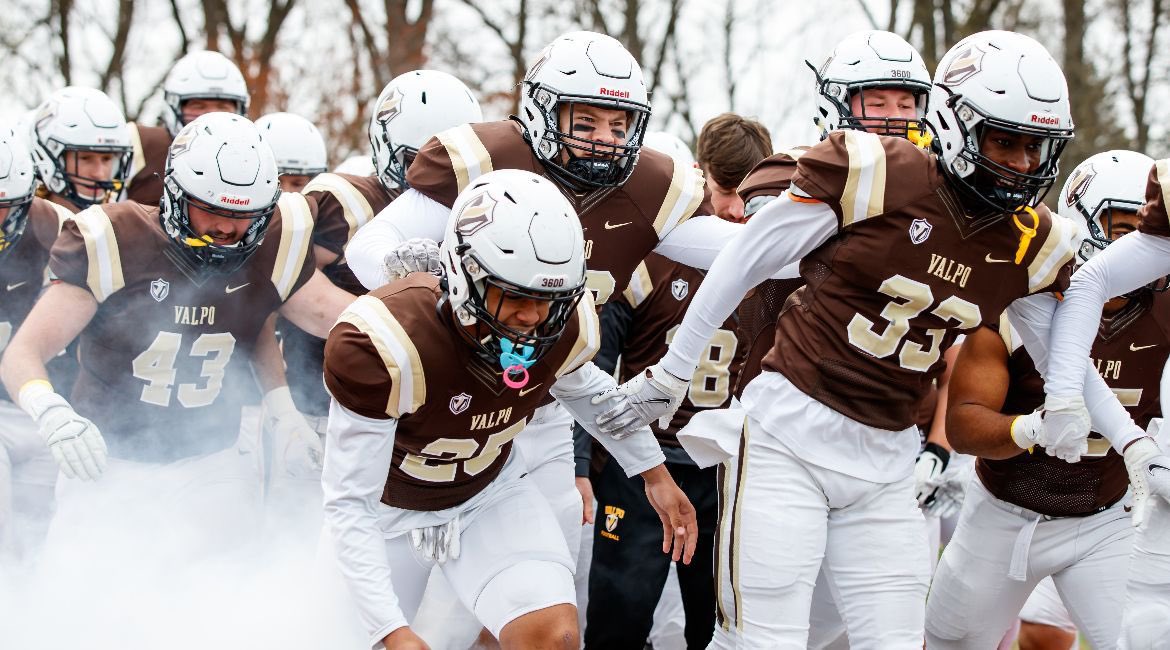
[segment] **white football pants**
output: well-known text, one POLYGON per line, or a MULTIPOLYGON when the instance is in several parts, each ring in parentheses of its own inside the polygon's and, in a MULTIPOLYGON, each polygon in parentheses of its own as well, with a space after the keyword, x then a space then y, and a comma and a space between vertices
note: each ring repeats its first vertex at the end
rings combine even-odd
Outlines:
POLYGON ((1150 497, 1153 501, 1146 524, 1138 530, 1134 538, 1128 574, 1124 611, 1121 624, 1122 632, 1118 647, 1124 650, 1140 650, 1166 647, 1170 638, 1170 505, 1156 497, 1150 497))
POLYGON ((17 406, 10 402, 0 399, 0 563, 30 559, 43 540, 53 509, 53 491, 58 472, 58 468, 48 448, 40 436, 34 421, 17 406))
POLYGON ((1124 584, 1132 537, 1129 515, 1120 504, 1086 517, 1049 518, 997 499, 975 478, 969 484, 958 527, 944 552, 934 577, 927 609, 927 650, 978 649, 994 648, 1016 619, 1035 586, 1046 576, 1051 576, 1078 629, 1097 650, 1114 649, 1120 629, 1124 584))

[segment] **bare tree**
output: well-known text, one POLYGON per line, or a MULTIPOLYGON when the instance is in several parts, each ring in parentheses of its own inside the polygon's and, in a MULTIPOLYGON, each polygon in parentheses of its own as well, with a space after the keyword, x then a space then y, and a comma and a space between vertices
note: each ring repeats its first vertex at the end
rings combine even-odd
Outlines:
POLYGON ((520 84, 524 77, 527 69, 527 60, 525 54, 525 42, 530 19, 530 0, 516 0, 516 9, 514 13, 508 13, 501 17, 495 17, 484 8, 483 3, 472 0, 460 0, 463 4, 472 9, 478 16, 482 22, 506 47, 512 64, 511 103, 511 112, 518 112, 520 95, 520 84))
POLYGON ((1159 47, 1160 28, 1166 18, 1166 8, 1163 0, 1150 0, 1144 21, 1135 16, 1135 8, 1127 0, 1118 0, 1116 4, 1121 24, 1123 54, 1121 63, 1123 84, 1131 107, 1134 128, 1133 147, 1139 151, 1145 151, 1149 144, 1150 121, 1147 115, 1147 103, 1151 87, 1154 59, 1159 47), (1144 34, 1135 26, 1138 22, 1147 26, 1144 34))

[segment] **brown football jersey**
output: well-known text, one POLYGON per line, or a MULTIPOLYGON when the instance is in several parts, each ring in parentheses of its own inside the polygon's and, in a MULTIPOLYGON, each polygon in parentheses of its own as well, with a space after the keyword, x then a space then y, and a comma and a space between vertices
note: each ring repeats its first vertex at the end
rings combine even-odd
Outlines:
POLYGON ((340 256, 337 261, 324 267, 322 272, 337 286, 355 295, 363 295, 367 291, 353 274, 344 258, 344 250, 357 230, 371 220, 401 193, 400 189, 387 190, 377 176, 359 176, 347 174, 323 173, 313 178, 301 193, 317 202, 317 219, 314 228, 314 243, 340 256))
POLYGON ((234 443, 239 433, 239 407, 251 380, 249 356, 265 319, 309 279, 315 268, 311 249, 312 207, 300 194, 285 194, 259 247, 242 267, 232 274, 204 274, 193 279, 173 260, 178 251, 160 225, 158 208, 130 202, 95 207, 78 214, 66 224, 51 251, 50 266, 57 279, 87 289, 99 303, 95 314, 79 337, 81 371, 70 400, 79 413, 95 422, 102 431, 114 458, 161 462, 224 449, 234 443))
POLYGON ((771 155, 758 163, 744 179, 737 188, 737 192, 745 204, 750 203, 752 199, 765 196, 778 196, 788 188, 796 168, 796 162, 810 147, 800 146, 771 155))
MULTIPOLYGON (((654 150, 642 149, 632 174, 621 187, 601 189, 578 195, 563 189, 578 213, 584 231, 588 284, 599 306, 623 291, 636 267, 668 232, 695 214, 714 214, 708 203, 704 207, 705 183, 699 171, 654 150)), ((459 192, 480 175, 496 169, 521 169, 544 176, 545 170, 522 135, 517 121, 506 120, 464 125, 439 134, 425 144, 409 168, 407 180, 410 187, 450 208, 459 192)))
MULTIPOLYGON (((978 459, 976 469, 987 490, 998 498, 1046 515, 1071 516, 1090 514, 1116 502, 1124 496, 1129 484, 1124 460, 1099 433, 1090 435, 1089 455, 1077 463, 1068 463, 1049 455, 1041 447, 1005 460, 978 459)), ((1099 373, 1140 427, 1146 427, 1151 419, 1160 415, 1160 379, 1170 352, 1170 295, 1144 292, 1121 312, 1101 323, 1091 351, 1091 357, 1099 373)), ((1010 328, 1001 324, 998 329, 1010 353, 1008 363, 1010 386, 1001 411, 1006 414, 1027 414, 1042 406, 1044 399, 1043 381, 1033 362, 1010 328)))
POLYGON ((597 314, 589 295, 582 299, 557 344, 530 368, 528 385, 518 390, 504 386, 499 369, 482 362, 456 328, 448 306, 437 308, 441 300, 438 279, 428 274, 412 274, 357 299, 342 315, 327 339, 324 375, 327 388, 340 405, 366 418, 397 420, 392 462, 381 502, 393 507, 422 511, 442 510, 463 503, 486 487, 498 475, 510 453, 512 440, 524 427, 557 378, 585 364, 595 355, 599 342, 597 314))
MULTIPOLYGON (((702 272, 657 254, 651 254, 638 267, 622 297, 633 309, 633 318, 621 351, 620 380, 625 381, 657 362, 665 353, 672 338, 704 276, 702 272)), ((663 446, 679 447, 677 431, 688 423, 693 415, 701 410, 728 406, 744 355, 736 336, 736 318, 734 314, 715 332, 703 354, 681 405, 666 429, 661 429, 655 420, 650 426, 663 446)))
POLYGON ((170 146, 174 138, 165 127, 148 127, 132 122, 129 124, 133 149, 132 167, 128 176, 126 191, 126 198, 136 202, 155 207, 159 206, 163 191, 162 179, 165 172, 165 166, 170 146))
POLYGON ((918 406, 945 366, 941 356, 959 334, 995 320, 1014 300, 1035 293, 1066 288, 1077 238, 1075 224, 1039 208, 1033 238, 1027 240, 1011 217, 970 220, 962 211, 959 200, 946 181, 936 157, 903 139, 850 130, 835 132, 800 157, 792 183, 816 200, 826 203, 837 216, 839 232, 802 259, 800 270, 807 285, 778 319, 775 341, 762 366, 783 373, 799 390, 851 418, 878 429, 902 430, 916 423, 918 406))
POLYGON ((29 207, 28 220, 24 232, 17 242, 8 249, 0 252, 0 286, 4 289, 3 298, 0 302, 0 353, 4 350, 14 333, 29 313, 43 286, 51 248, 63 224, 73 217, 73 213, 60 205, 35 197, 29 207))

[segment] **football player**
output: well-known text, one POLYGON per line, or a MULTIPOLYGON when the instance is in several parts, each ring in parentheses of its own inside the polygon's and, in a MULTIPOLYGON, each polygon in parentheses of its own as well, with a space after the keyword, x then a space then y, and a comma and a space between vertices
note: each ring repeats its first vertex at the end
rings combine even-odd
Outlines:
POLYGON ((134 155, 127 183, 126 198, 151 206, 157 206, 163 194, 163 181, 168 152, 172 140, 185 125, 201 115, 211 112, 228 112, 245 116, 249 101, 249 93, 243 76, 238 67, 223 54, 213 51, 197 51, 185 55, 174 64, 163 83, 165 109, 161 117, 163 126, 149 127, 134 123, 130 123, 130 133, 133 141, 134 155))
POLYGON ((296 114, 283 112, 261 116, 256 122, 265 140, 273 150, 280 179, 280 189, 285 192, 301 192, 313 178, 327 170, 327 158, 325 142, 320 132, 312 122, 296 114))
MULTIPOLYGON (((1115 648, 1120 630, 1126 570, 1133 538, 1129 518, 1121 503, 1129 485, 1124 459, 1101 436, 1094 436, 1087 457, 1074 465, 1037 450, 1020 432, 1042 417, 1043 379, 1006 319, 1001 319, 997 331, 984 327, 967 336, 953 372, 947 420, 948 439, 957 450, 977 456, 977 479, 969 484, 966 507, 934 577, 927 610, 927 639, 929 648, 984 648, 993 646, 1013 624, 1030 593, 1040 580, 1051 574, 1077 626, 1095 648, 1115 648)), ((1170 350, 1170 295, 1145 288, 1107 302, 1093 351, 1096 368, 1141 427, 1159 414, 1159 386, 1170 350)), ((1077 257, 1081 263, 1123 235, 1136 229, 1145 188, 1144 177, 1154 160, 1132 151, 1108 151, 1090 157, 1073 170, 1060 195, 1060 207, 1085 226, 1077 257)))
MULTIPOLYGON (((151 531, 181 539, 172 547, 160 542, 149 548, 160 553, 206 552, 206 545, 230 548, 253 529, 258 484, 247 456, 232 448, 239 434, 240 402, 251 379, 246 365, 269 314, 277 310, 306 329, 323 335, 351 298, 315 271, 310 244, 313 206, 298 195, 280 195, 273 155, 251 122, 235 114, 217 113, 202 116, 182 130, 170 149, 161 209, 130 202, 94 206, 67 223, 52 249, 50 268, 57 280, 44 292, 5 351, 0 371, 6 389, 33 419, 66 478, 101 481, 91 486, 70 479, 58 486, 59 506, 53 529, 74 557, 80 557, 85 537, 72 528, 125 508, 133 510, 150 530, 112 531, 149 540, 151 531), (78 337, 81 372, 69 400, 54 390, 43 363, 78 337)), ((286 417, 299 417, 288 400, 266 399, 272 412, 283 400, 286 417)))
MULTIPOLYGON (((913 418, 926 389, 942 370, 941 356, 959 334, 997 317, 1011 304, 1029 325, 1030 345, 1040 346, 1055 299, 1049 293, 1065 288, 1077 240, 1074 226, 1035 206, 1056 177, 1058 156, 1073 133, 1067 91, 1060 68, 1040 44, 1020 34, 993 31, 969 36, 950 50, 936 70, 927 120, 937 132, 937 156, 906 140, 852 130, 837 131, 800 157, 789 190, 763 208, 719 255, 662 360, 616 390, 596 398, 613 406, 597 421, 604 432, 669 417, 684 396, 702 350, 746 292, 775 270, 799 259, 807 286, 777 322, 775 344, 742 398, 748 418, 731 471, 736 480, 728 499, 734 533, 730 579, 733 610, 728 612, 742 647, 803 647, 807 636, 810 596, 822 563, 855 647, 920 648, 929 564, 922 518, 913 498, 913 468, 921 442, 913 418)), ((1114 435, 1131 435, 1136 428, 1125 411, 1101 400, 1100 421, 1114 435)), ((1066 457, 1076 457, 1081 448, 1059 439, 1045 442, 1066 457)), ((1099 378, 1092 385, 1094 396, 1109 392, 1099 378)))
POLYGON ((130 166, 131 152, 130 132, 121 111, 105 93, 95 89, 70 85, 53 93, 36 109, 31 126, 30 141, 37 176, 44 189, 42 194, 51 201, 76 212, 97 204, 113 200, 121 191, 130 166))
MULTIPOLYGON (((417 272, 358 298, 343 314, 326 343, 325 380, 332 396, 325 467, 326 517, 341 571, 356 601, 374 648, 427 648, 410 626, 432 565, 437 564, 461 600, 506 648, 578 648, 571 558, 552 512, 512 450, 512 441, 549 395, 561 402, 584 423, 593 419, 592 394, 615 381, 589 361, 597 351, 599 332, 592 297, 586 290, 582 228, 571 205, 550 181, 523 170, 498 170, 478 177, 455 200, 441 249, 441 277, 417 272)), ((646 495, 662 519, 663 550, 688 563, 696 547, 695 512, 663 466, 664 455, 647 429, 619 441, 606 435, 599 438, 630 475, 643 475, 646 495)))

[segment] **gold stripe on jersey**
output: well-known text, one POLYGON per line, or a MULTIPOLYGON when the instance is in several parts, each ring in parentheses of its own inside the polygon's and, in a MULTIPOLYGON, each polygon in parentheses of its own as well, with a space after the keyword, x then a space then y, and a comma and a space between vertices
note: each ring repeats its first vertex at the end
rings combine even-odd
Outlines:
POLYGON ((312 179, 308 185, 300 193, 306 194, 316 191, 330 193, 343 208, 344 217, 349 227, 347 238, 347 242, 352 239, 356 231, 370 221, 374 215, 373 209, 366 198, 346 179, 336 174, 330 173, 322 173, 312 179))
POLYGON ((55 212, 58 220, 57 229, 58 235, 66 222, 74 218, 75 214, 67 208, 58 204, 52 202, 48 202, 55 212))
POLYGON ((1006 311, 999 317, 998 327, 999 335, 1005 346, 1009 354, 1015 351, 1021 344, 1012 326, 1006 311))
POLYGON ((741 558, 740 549, 742 538, 741 528, 742 516, 743 494, 748 466, 748 456, 746 452, 750 439, 749 425, 745 419, 740 449, 738 474, 736 478, 735 491, 733 499, 730 548, 730 572, 736 630, 741 633, 743 629, 743 608, 740 584, 741 572, 741 558))
POLYGON ((490 154, 470 125, 465 124, 440 133, 436 136, 446 149, 451 160, 452 168, 456 176, 458 192, 462 192, 474 179, 493 170, 490 154))
POLYGON ((73 216, 85 243, 88 260, 87 285, 99 304, 125 286, 121 261, 115 234, 109 217, 101 206, 93 206, 73 216))
POLYGON ((127 181, 134 178, 146 165, 146 158, 142 144, 141 137, 136 122, 129 122, 128 125, 130 132, 132 147, 132 155, 131 168, 129 172, 126 176, 127 181))
POLYGON ((385 412, 394 419, 416 411, 425 403, 426 392, 423 366, 416 348, 405 331, 381 300, 367 295, 358 298, 339 316, 339 322, 350 323, 369 338, 377 351, 390 376, 391 385, 385 412))
POLYGON ((578 337, 566 360, 555 374, 557 378, 576 370, 592 359, 600 349, 600 335, 597 311, 592 296, 592 292, 586 290, 577 306, 578 337))
POLYGON ((1170 195, 1167 190, 1170 189, 1170 159, 1160 159, 1155 162, 1156 177, 1162 192, 1163 206, 1170 211, 1170 195))
POLYGON ((704 199, 705 180, 701 172, 681 161, 673 160, 673 171, 671 183, 653 224, 654 229, 660 240, 673 229, 691 217, 704 199))
POLYGON ((1077 228, 1071 220, 1052 214, 1051 227, 1045 240, 1037 254, 1028 266, 1028 292, 1033 293, 1049 285, 1054 282, 1061 268, 1071 260, 1076 250, 1077 228))
POLYGON ((632 307, 638 307, 646 298, 653 289, 652 281, 644 261, 639 263, 631 277, 630 281, 627 287, 623 292, 623 296, 632 307))
MULTIPOLYGON (((733 487, 731 481, 731 461, 724 461, 718 468, 717 475, 719 479, 719 507, 718 512, 722 514, 716 530, 715 559, 716 578, 715 587, 716 592, 717 624, 725 631, 730 631, 730 620, 726 612, 724 603, 723 584, 724 573, 729 570, 725 567, 725 561, 722 536, 724 536, 723 517, 730 517, 729 503, 733 487)), ((727 575, 729 582, 732 576, 727 575)))
POLYGON ((311 243, 312 225, 312 214, 307 201, 303 195, 295 193, 283 193, 277 205, 281 216, 281 232, 278 251, 271 278, 273 284, 282 301, 287 300, 304 264, 311 243))
POLYGON ((886 181, 886 154, 879 137, 866 132, 851 130, 844 130, 844 141, 848 155, 849 167, 845 186, 840 201, 843 222, 841 226, 846 227, 882 213, 884 209, 886 181))

